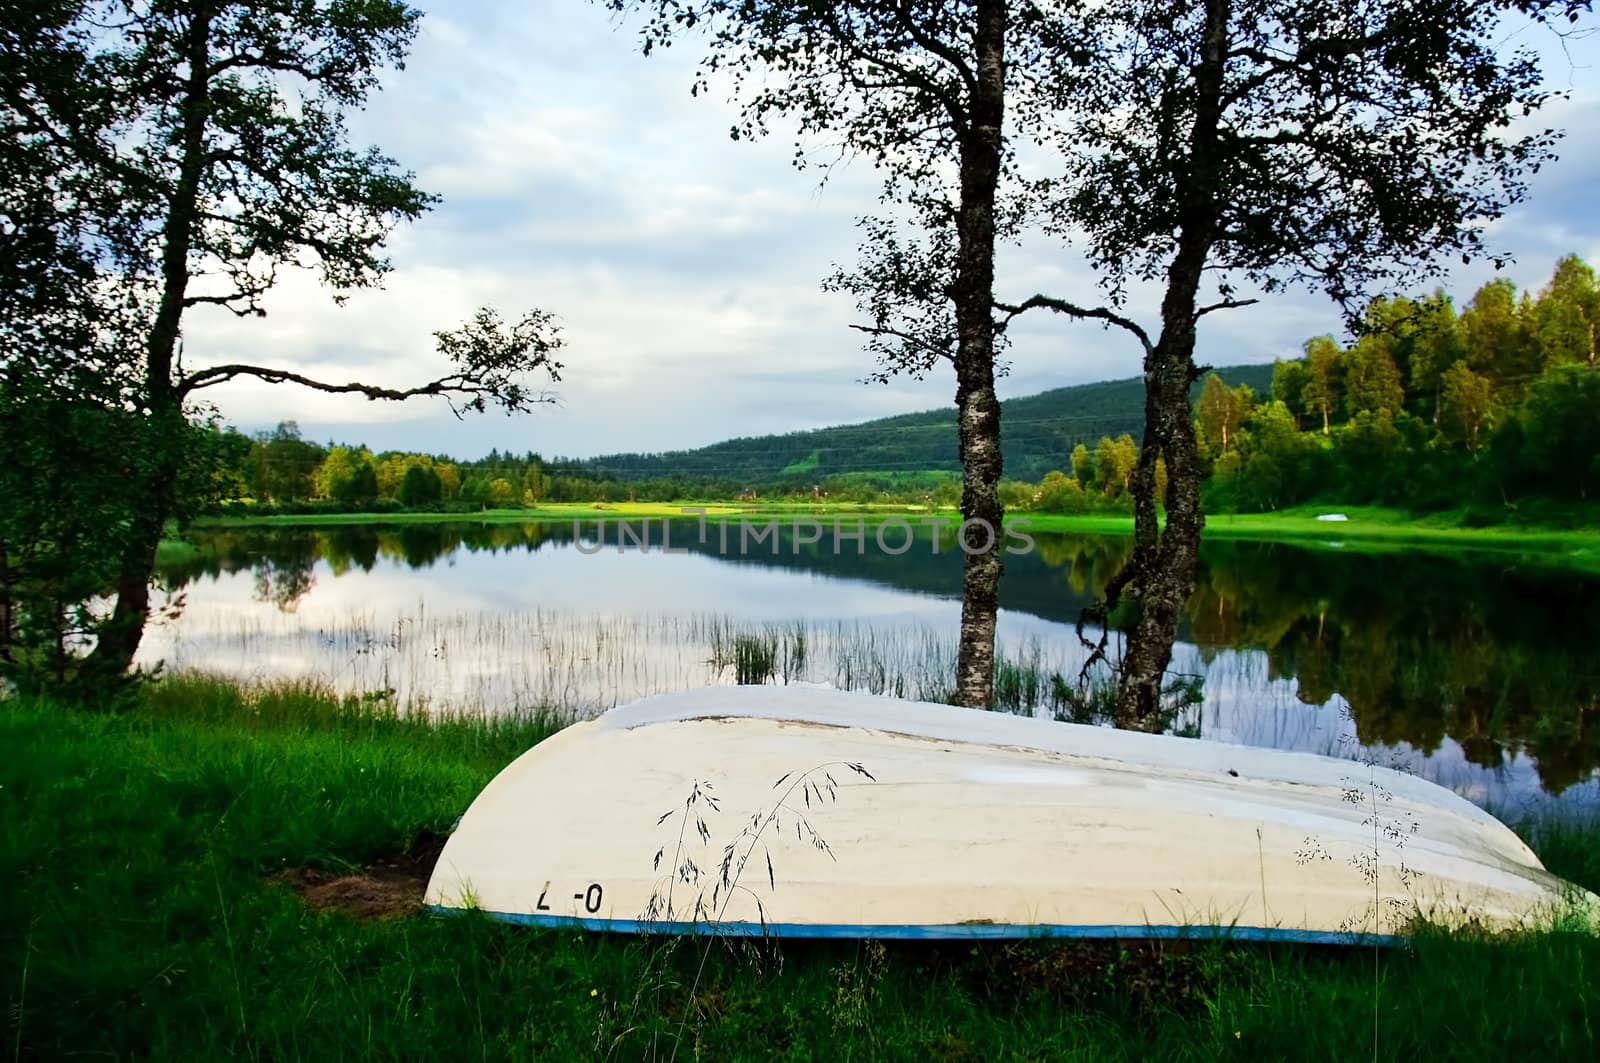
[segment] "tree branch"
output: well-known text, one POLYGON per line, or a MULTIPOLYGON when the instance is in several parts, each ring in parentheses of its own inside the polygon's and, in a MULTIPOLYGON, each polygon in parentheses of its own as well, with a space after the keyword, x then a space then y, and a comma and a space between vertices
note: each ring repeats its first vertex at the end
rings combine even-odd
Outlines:
POLYGON ((976 75, 960 53, 947 44, 932 37, 913 18, 906 0, 897 0, 894 6, 897 20, 915 43, 930 53, 942 59, 954 69, 970 95, 977 92, 976 75))
MULTIPOLYGON (((244 376, 254 377, 269 383, 293 383, 330 394, 360 394, 373 401, 403 401, 423 396, 483 398, 497 395, 497 388, 475 381, 463 374, 453 374, 409 389, 394 389, 356 382, 334 384, 317 380, 289 370, 241 364, 229 364, 204 369, 190 375, 178 385, 179 394, 186 397, 195 391, 244 376)), ((557 401, 555 395, 541 392, 523 396, 523 404, 553 404, 557 401)))
POLYGON ((230 364, 206 368, 181 378, 175 389, 184 400, 195 391, 247 375, 269 383, 293 383, 330 394, 359 394, 370 400, 403 401, 416 397, 435 396, 446 398, 458 418, 464 410, 483 412, 491 402, 510 412, 523 412, 535 405, 555 403, 554 395, 529 389, 521 380, 526 375, 539 370, 558 383, 563 365, 553 357, 563 346, 559 327, 549 313, 534 308, 509 327, 494 309, 484 306, 460 329, 435 332, 439 352, 456 367, 456 371, 415 388, 395 389, 357 382, 337 384, 317 380, 289 370, 242 364, 230 364))
MULTIPOLYGON (((834 42, 852 58, 900 79, 905 88, 923 92, 946 111, 958 135, 964 135, 966 126, 964 109, 960 98, 949 93, 946 86, 941 85, 927 73, 889 59, 874 51, 868 51, 859 44, 850 30, 842 25, 831 11, 823 16, 834 42)), ((856 82, 858 76, 847 67, 843 72, 846 78, 856 82)))
POLYGON ((1086 308, 1055 298, 1037 294, 1022 302, 1014 305, 995 301, 995 308, 1008 314, 1001 325, 1002 331, 1016 317, 1030 309, 1045 308, 1079 319, 1094 319, 1103 321, 1108 325, 1114 325, 1131 333, 1139 340, 1147 355, 1153 350, 1153 345, 1146 331, 1136 322, 1105 307, 1086 308))
POLYGON ((1194 316, 1196 320, 1205 315, 1217 311, 1238 308, 1254 305, 1260 301, 1254 298, 1240 300, 1226 299, 1213 304, 1200 307, 1196 310, 1194 316))
POLYGON ((954 355, 951 350, 907 332, 882 326, 869 326, 851 323, 850 328, 873 336, 886 336, 893 337, 953 363, 954 355))
POLYGON ((254 289, 238 291, 225 295, 185 296, 183 305, 187 308, 199 305, 213 305, 222 307, 239 317, 266 317, 265 312, 256 301, 270 289, 269 285, 254 289), (245 306, 236 305, 242 302, 245 306))

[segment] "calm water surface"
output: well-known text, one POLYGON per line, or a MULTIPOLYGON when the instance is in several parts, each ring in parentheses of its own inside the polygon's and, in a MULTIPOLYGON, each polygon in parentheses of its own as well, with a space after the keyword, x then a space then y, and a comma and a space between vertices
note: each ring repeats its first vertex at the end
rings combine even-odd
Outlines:
MULTIPOLYGON (((568 524, 223 529, 201 534, 202 557, 167 569, 163 579, 183 610, 151 630, 142 659, 250 678, 317 677, 350 691, 393 690, 402 702, 500 707, 549 703, 588 714, 645 694, 735 680, 732 649, 739 636, 755 636, 776 649, 774 682, 810 682, 937 700, 951 683, 961 567, 951 544, 922 536, 897 555, 867 540, 759 543, 740 556, 736 530, 724 555, 714 529, 702 545, 692 524, 674 528, 672 554, 660 549, 658 523, 649 550, 616 545, 616 530, 568 524)), ((1199 589, 1189 606, 1173 671, 1203 678, 1205 698, 1179 724, 1204 738, 1378 760, 1440 782, 1506 816, 1593 807, 1600 799, 1600 580, 1502 555, 1363 554, 1271 544, 1214 542, 1204 547, 1199 589)), ((1006 696, 1012 710, 1048 713, 1050 676, 1075 676, 1086 653, 1074 630, 1080 612, 1121 564, 1128 546, 1119 538, 1037 535, 1033 553, 1008 558, 1002 593, 1000 650, 1019 681, 1006 696)))

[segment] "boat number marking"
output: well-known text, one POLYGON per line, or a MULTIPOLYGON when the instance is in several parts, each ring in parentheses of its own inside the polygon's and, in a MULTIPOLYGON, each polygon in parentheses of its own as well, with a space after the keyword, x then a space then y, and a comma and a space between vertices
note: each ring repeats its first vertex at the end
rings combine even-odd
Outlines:
POLYGON ((550 886, 550 882, 547 880, 535 906, 537 911, 546 911, 550 910, 548 905, 544 902, 550 886))
POLYGON ((583 901, 585 910, 591 914, 596 913, 600 910, 602 901, 603 891, 600 883, 591 883, 584 892, 574 893, 574 899, 583 901))

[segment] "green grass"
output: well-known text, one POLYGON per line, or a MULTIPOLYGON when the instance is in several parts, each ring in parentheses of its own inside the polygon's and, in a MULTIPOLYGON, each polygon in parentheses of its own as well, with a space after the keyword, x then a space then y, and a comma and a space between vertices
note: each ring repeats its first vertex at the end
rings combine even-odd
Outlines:
POLYGON ((169 537, 164 539, 158 544, 157 565, 173 565, 191 561, 200 555, 201 551, 197 545, 179 538, 171 537, 173 533, 169 533, 169 537))
MULTIPOLYGON (((1417 550, 1452 552, 1479 551, 1515 555, 1523 561, 1600 572, 1600 527, 1564 527, 1534 524, 1504 524, 1481 527, 1467 526, 1463 511, 1418 516, 1399 510, 1380 507, 1350 507, 1328 504, 1303 506, 1270 513, 1250 514, 1208 514, 1203 535, 1208 539, 1278 541, 1363 553, 1417 550), (1348 519, 1342 522, 1318 521, 1317 515, 1342 512, 1348 519)), ((1132 534, 1132 516, 1025 514, 1036 531, 1089 534, 1132 534)))
POLYGON ((783 468, 780 475, 785 476, 801 475, 815 471, 820 465, 820 451, 812 450, 807 456, 791 463, 783 468))
MULTIPOLYGON (((1466 510, 1419 515, 1379 506, 1343 506, 1331 503, 1299 506, 1267 514, 1209 514, 1205 534, 1214 538, 1387 542, 1408 545, 1554 552, 1581 562, 1600 564, 1600 524, 1576 520, 1565 523, 1510 523, 1476 526, 1466 510), (1317 515, 1343 512, 1349 519, 1343 522, 1317 521, 1317 515)), ((709 518, 782 519, 800 516, 884 518, 895 516, 936 516, 950 523, 959 519, 956 510, 914 506, 801 501, 755 503, 704 502, 646 503, 550 503, 528 508, 488 510, 475 513, 334 514, 207 518, 196 526, 314 526, 325 525, 459 523, 526 523, 578 520, 684 517, 684 508, 704 508, 709 518)), ((1037 531, 1088 534, 1131 535, 1132 516, 1112 513, 1074 515, 1025 512, 1011 514, 1008 519, 1027 519, 1037 531)))
POLYGON ((928 507, 905 505, 884 505, 837 502, 767 502, 737 503, 710 501, 684 501, 668 503, 641 502, 595 503, 550 503, 524 508, 491 509, 475 512, 411 512, 209 517, 195 521, 197 527, 388 525, 446 523, 524 523, 659 518, 697 519, 694 514, 684 513, 685 509, 704 509, 709 520, 717 517, 759 519, 812 515, 881 516, 930 513, 928 507))
POLYGON ((1600 526, 1566 526, 1542 523, 1501 523, 1475 526, 1468 510, 1451 510, 1417 515, 1389 507, 1319 504, 1300 506, 1265 514, 1216 514, 1207 517, 1207 532, 1244 535, 1260 532, 1281 535, 1309 534, 1321 538, 1337 539, 1355 536, 1420 541, 1452 541, 1483 544, 1506 543, 1525 545, 1600 545, 1600 526), (1342 522, 1318 521, 1318 515, 1343 514, 1349 519, 1342 522))
MULTIPOLYGON (((347 868, 403 846, 421 830, 444 830, 503 765, 557 726, 548 713, 493 720, 463 715, 432 721, 396 713, 384 699, 339 700, 316 688, 285 686, 247 692, 214 680, 173 678, 147 689, 140 709, 116 716, 13 700, 0 705, 0 984, 7 1010, 0 1050, 12 1058, 482 1058, 927 1059, 1352 1059, 1373 1051, 1374 957, 1369 951, 1223 946, 1129 952, 1113 946, 876 947, 849 943, 784 945, 784 963, 761 968, 715 947, 692 995, 699 943, 663 953, 659 942, 503 927, 481 919, 420 916, 370 923, 312 910, 268 876, 285 867, 347 868)), ((1600 946, 1592 937, 1550 934, 1492 946, 1433 934, 1378 958, 1377 1052, 1384 1058, 1595 1058, 1600 946)), ((1553 850, 1593 889, 1600 829, 1565 827, 1553 850)))
POLYGON ((1589 822, 1567 822, 1555 819, 1547 821, 1531 821, 1516 823, 1516 830, 1537 853, 1548 870, 1593 892, 1600 893, 1600 839, 1596 835, 1596 824, 1589 822))

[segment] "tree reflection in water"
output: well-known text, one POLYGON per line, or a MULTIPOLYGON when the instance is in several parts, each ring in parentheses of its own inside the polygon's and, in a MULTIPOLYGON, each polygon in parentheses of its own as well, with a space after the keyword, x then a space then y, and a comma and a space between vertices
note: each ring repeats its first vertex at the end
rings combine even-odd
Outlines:
MULTIPOLYGON (((1471 763, 1495 769, 1513 752, 1532 756, 1545 789, 1556 793, 1595 774, 1600 757, 1600 579, 1511 556, 1412 552, 1366 553, 1265 543, 1211 541, 1203 552, 1200 579, 1181 633, 1208 666, 1227 650, 1253 650, 1265 655, 1265 674, 1252 684, 1259 691, 1273 680, 1293 680, 1298 703, 1320 707, 1342 697, 1361 744, 1406 744, 1429 753, 1450 737, 1471 763)), ((616 528, 562 524, 438 524, 229 529, 203 532, 201 554, 162 573, 175 590, 202 578, 250 574, 258 600, 292 613, 321 578, 338 579, 387 565, 425 571, 458 555, 570 550, 577 535, 615 551, 616 528)), ((885 554, 872 539, 835 542, 829 530, 814 544, 783 533, 775 544, 723 559, 732 565, 794 570, 945 598, 959 596, 960 564, 952 542, 921 529, 912 550, 885 554)), ((1125 559, 1129 542, 1117 537, 1034 534, 1038 547, 1029 555, 1009 557, 1001 593, 1004 609, 1070 625, 1125 559)), ((673 547, 720 557, 715 532, 702 545, 693 522, 674 527, 673 547)), ((646 579, 639 587, 641 613, 671 606, 651 598, 646 579)))

